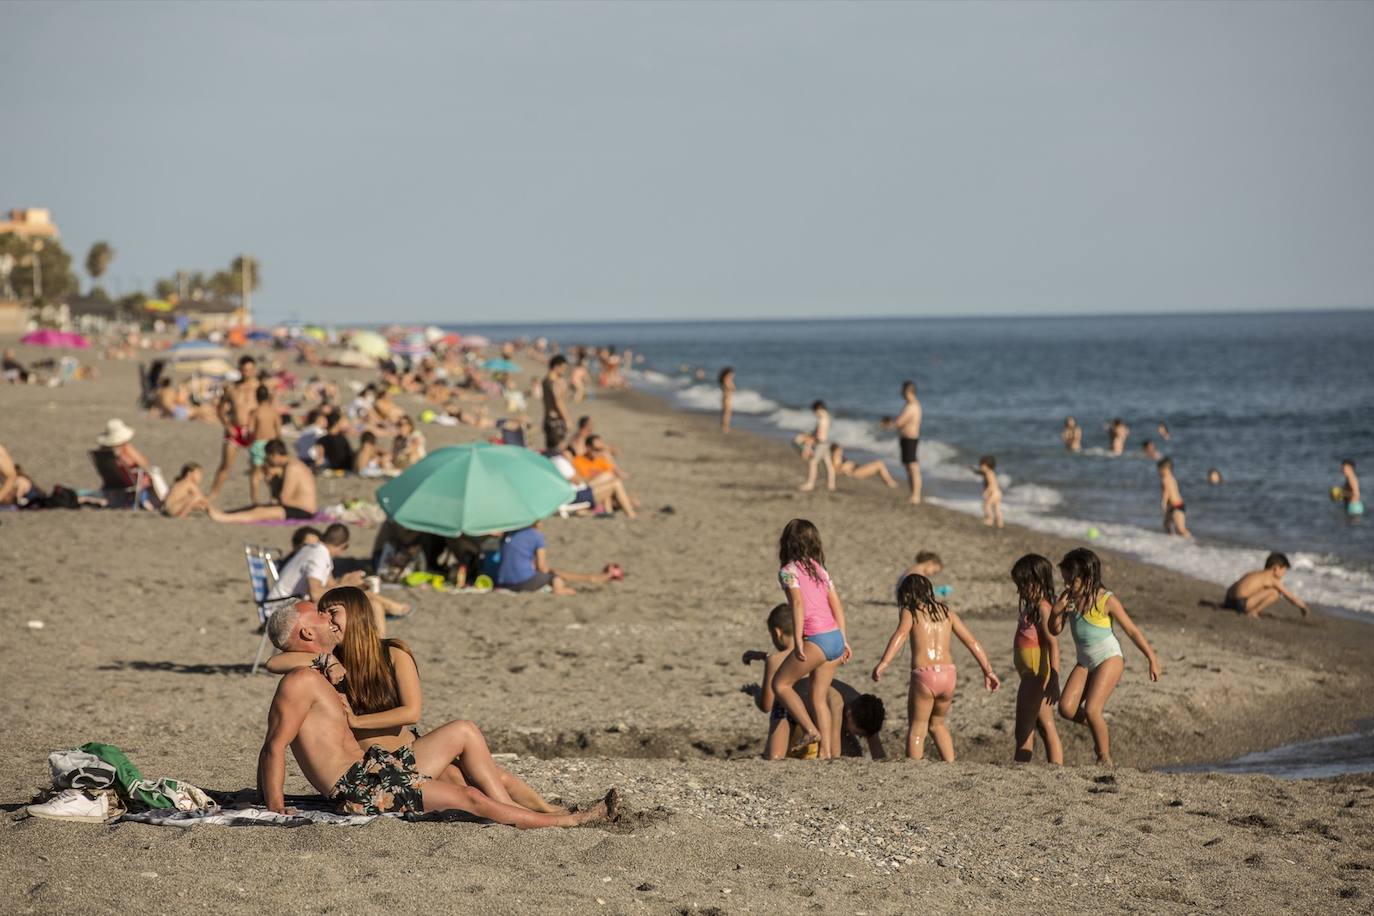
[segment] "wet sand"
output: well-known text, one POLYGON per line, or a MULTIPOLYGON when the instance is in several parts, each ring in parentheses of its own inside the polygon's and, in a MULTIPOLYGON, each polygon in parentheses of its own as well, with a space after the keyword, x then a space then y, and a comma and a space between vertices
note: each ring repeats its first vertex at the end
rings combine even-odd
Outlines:
MULTIPOLYGON (((1006 573, 1017 556, 1033 550, 1057 559, 1071 542, 1015 528, 990 532, 976 519, 934 507, 911 508, 876 481, 842 481, 839 494, 796 492, 805 468, 786 445, 742 434, 720 435, 711 418, 679 413, 640 393, 602 395, 581 408, 622 451, 642 518, 552 520, 545 525, 552 565, 585 572, 621 562, 627 580, 572 596, 410 593, 418 613, 391 628, 416 649, 425 689, 424 724, 472 717, 539 789, 570 799, 593 798, 614 782, 624 789, 629 815, 615 829, 528 833, 458 823, 286 829, 110 827, 18 820, 3 827, 1 905, 7 912, 227 909, 372 911, 431 902, 498 912, 605 905, 612 910, 831 911, 1097 909, 1282 911, 1298 907, 1365 912, 1374 889, 1374 790, 1364 778, 1316 782, 1140 772, 1163 764, 1211 760, 1342 730, 1374 714, 1373 629, 1325 613, 1303 621, 1291 607, 1256 623, 1198 604, 1221 597, 1214 586, 1104 552, 1104 577, 1155 645, 1166 674, 1150 685, 1142 656, 1126 643, 1127 671, 1108 708, 1117 771, 1095 769, 1085 729, 1063 725, 1068 769, 1009 765, 1015 681, 1010 661, 1015 595, 1006 573), (950 717, 959 762, 758 762, 766 720, 739 689, 760 673, 739 663, 742 650, 767 647, 763 618, 777 600, 776 534, 795 515, 816 521, 845 604, 856 658, 840 675, 862 690, 895 620, 891 584, 918 548, 943 554, 951 597, 1009 684, 992 696, 981 689, 971 657, 956 647, 962 682, 950 717)), ((246 672, 257 642, 241 550, 245 540, 285 547, 289 528, 219 526, 201 517, 175 522, 143 512, 0 512, 0 625, 6 661, 0 681, 15 710, 0 800, 13 811, 46 784, 46 753, 95 739, 121 745, 144 771, 226 791, 251 786, 274 679, 246 672)), ((107 419, 118 415, 138 431, 137 444, 170 476, 186 460, 217 466, 218 428, 137 415, 134 363, 101 362, 102 379, 55 389, 0 386, 0 439, 41 484, 93 485, 87 452, 107 419)), ((889 707, 884 739, 891 755, 901 751, 907 683, 899 660, 876 690, 889 707)), ((320 479, 321 504, 375 492, 375 480, 320 479)), ((476 431, 425 426, 431 448, 478 437, 476 431)), ((247 501, 242 455, 222 504, 247 501)), ((355 529, 352 554, 365 558, 372 536, 355 529)), ((287 791, 308 790, 291 762, 287 791)))

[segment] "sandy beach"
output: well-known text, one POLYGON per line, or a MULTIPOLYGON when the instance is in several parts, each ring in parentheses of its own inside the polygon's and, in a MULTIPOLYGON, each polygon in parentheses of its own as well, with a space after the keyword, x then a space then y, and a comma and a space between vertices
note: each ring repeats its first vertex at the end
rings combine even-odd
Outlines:
MULTIPOLYGON (((614 828, 525 832, 470 824, 378 822, 363 828, 196 828, 78 825, 17 818, 2 828, 0 906, 5 912, 344 911, 461 907, 508 913, 555 909, 662 912, 902 911, 1193 910, 1367 912, 1374 892, 1374 780, 1364 777, 1312 782, 1154 772, 1160 765, 1215 760, 1344 730, 1374 713, 1374 627, 1323 612, 1303 621, 1291 606, 1256 622, 1199 603, 1220 600, 1217 587, 1103 551, 1104 578, 1151 640, 1165 668, 1160 683, 1149 683, 1141 654, 1126 645, 1126 674, 1108 709, 1117 769, 1096 769, 1086 729, 1061 724, 1068 768, 1010 765, 1015 681, 1010 659, 1016 596, 1007 574, 1014 559, 1033 550, 1057 560, 1073 543, 1013 526, 992 532, 976 519, 930 506, 914 508, 874 481, 842 481, 840 493, 796 492, 804 467, 785 444, 743 434, 721 435, 710 417, 677 413, 641 392, 602 394, 580 407, 618 449, 643 508, 640 519, 551 519, 545 526, 552 565, 587 572, 620 562, 627 579, 564 599, 546 595, 409 593, 418 611, 390 630, 415 648, 425 691, 424 724, 469 717, 538 789, 572 801, 593 798, 615 783, 625 794, 627 814, 614 828), (765 763, 758 758, 767 721, 739 689, 760 676, 739 655, 768 645, 763 619, 778 600, 776 538, 784 522, 796 516, 813 519, 824 536, 829 568, 846 603, 855 658, 839 677, 885 699, 887 762, 765 763), (891 583, 920 548, 940 552, 952 603, 980 639, 1007 685, 988 695, 963 647, 954 650, 963 675, 951 716, 957 763, 902 761, 907 683, 901 661, 875 690, 867 677, 896 619, 891 583)), ((241 545, 287 546, 290 528, 221 526, 201 516, 176 522, 144 511, 0 512, 0 638, 6 661, 0 683, 14 710, 0 801, 16 813, 47 783, 46 754, 94 740, 120 745, 145 772, 227 792, 251 787, 274 677, 247 673, 256 642, 241 545)), ((97 361, 101 379, 54 388, 0 386, 0 440, 41 485, 93 486, 87 451, 108 418, 120 417, 137 430, 137 445, 170 475, 187 460, 217 466, 219 428, 138 414, 135 362, 97 361)), ((321 504, 374 494, 376 480, 320 478, 321 504)), ((476 438, 476 431, 425 426, 431 449, 476 438)), ((247 502, 243 455, 221 504, 247 502)), ((351 556, 366 558, 372 532, 355 528, 351 556)), ((292 762, 288 764, 288 792, 310 791, 292 762)))

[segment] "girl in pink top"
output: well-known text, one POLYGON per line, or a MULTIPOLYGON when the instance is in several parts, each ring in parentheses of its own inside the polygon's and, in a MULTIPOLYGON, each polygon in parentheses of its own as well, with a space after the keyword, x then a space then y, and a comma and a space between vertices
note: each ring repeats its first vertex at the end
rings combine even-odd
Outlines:
POLYGON ((773 693, 800 727, 801 735, 796 747, 819 744, 819 758, 837 756, 839 749, 830 747, 831 715, 827 698, 836 669, 853 655, 845 632, 844 608, 824 565, 824 556, 820 536, 815 526, 805 519, 793 519, 784 527, 779 544, 779 580, 793 614, 793 631, 803 637, 796 640, 794 651, 783 662, 773 677, 773 693), (795 688, 796 682, 808 677, 815 720, 795 688))

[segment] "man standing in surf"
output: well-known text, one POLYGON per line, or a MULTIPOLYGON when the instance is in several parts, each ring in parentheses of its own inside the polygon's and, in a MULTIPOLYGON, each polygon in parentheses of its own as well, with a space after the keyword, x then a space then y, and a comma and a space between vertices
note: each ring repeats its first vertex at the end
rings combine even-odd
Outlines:
POLYGON ((898 433, 901 461, 905 468, 909 483, 910 503, 917 504, 921 503, 922 482, 918 456, 918 450, 922 417, 922 408, 916 394, 916 386, 914 381, 908 380, 902 383, 902 393, 905 403, 900 412, 892 422, 898 433))

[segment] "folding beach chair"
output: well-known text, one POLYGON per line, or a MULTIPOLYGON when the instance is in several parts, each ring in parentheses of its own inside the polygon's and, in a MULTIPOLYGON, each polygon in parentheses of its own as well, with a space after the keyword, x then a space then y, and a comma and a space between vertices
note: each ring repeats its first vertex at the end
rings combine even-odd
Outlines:
POLYGON ((142 468, 136 469, 132 476, 119 462, 113 450, 106 448, 91 450, 89 454, 95 469, 101 480, 101 488, 107 498, 113 497, 118 498, 128 497, 130 503, 129 508, 138 509, 141 496, 148 482, 142 468))
POLYGON ((253 599, 263 633, 256 653, 251 671, 255 674, 261 664, 263 652, 269 641, 266 625, 267 620, 276 609, 286 603, 296 601, 293 597, 270 599, 268 595, 279 579, 278 572, 271 550, 256 545, 246 544, 244 546, 253 599))

